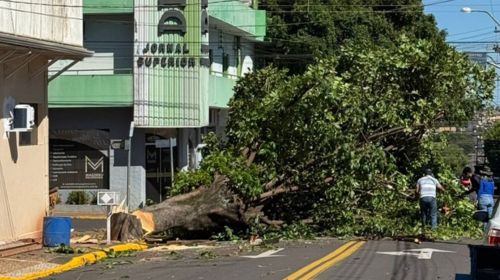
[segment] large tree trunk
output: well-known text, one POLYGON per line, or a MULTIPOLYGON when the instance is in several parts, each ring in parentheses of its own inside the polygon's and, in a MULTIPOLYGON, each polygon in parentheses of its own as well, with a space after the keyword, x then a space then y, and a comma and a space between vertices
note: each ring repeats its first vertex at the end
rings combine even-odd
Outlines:
POLYGON ((226 225, 232 228, 241 228, 247 225, 242 204, 234 194, 229 191, 225 184, 226 180, 224 176, 216 175, 211 187, 198 189, 192 192, 170 198, 161 203, 134 212, 130 215, 119 213, 112 216, 112 235, 113 239, 124 241, 143 238, 141 234, 143 229, 145 234, 157 233, 172 230, 199 237, 204 235, 208 238, 211 233, 219 232, 226 225), (136 230, 140 226, 142 230, 136 230))

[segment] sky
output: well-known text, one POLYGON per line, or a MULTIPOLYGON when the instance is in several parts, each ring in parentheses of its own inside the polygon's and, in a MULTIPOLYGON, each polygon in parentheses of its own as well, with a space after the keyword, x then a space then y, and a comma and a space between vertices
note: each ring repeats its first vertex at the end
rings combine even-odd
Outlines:
MULTIPOLYGON (((493 48, 496 44, 500 45, 500 32, 495 34, 495 23, 486 13, 474 12, 469 14, 461 12, 462 7, 469 7, 475 10, 480 10, 488 12, 500 22, 500 0, 424 0, 425 12, 431 14, 435 17, 439 28, 448 32, 447 41, 461 51, 478 52, 489 52, 490 61, 494 61, 500 64, 500 53, 495 53, 493 48)), ((500 84, 497 80, 497 87, 495 95, 495 103, 500 106, 500 84)), ((500 77, 500 69, 496 72, 500 77)))
MULTIPOLYGON (((500 0, 448 0, 446 3, 445 0, 424 0, 425 7, 425 11, 434 15, 437 21, 439 28, 447 31, 449 41, 494 41, 499 38, 500 33, 495 33, 495 23, 487 14, 475 12, 469 14, 461 12, 462 7, 469 7, 475 10, 481 10, 489 12, 500 21, 500 0)), ((472 49, 476 48, 484 50, 484 46, 479 46, 470 47, 472 49)))

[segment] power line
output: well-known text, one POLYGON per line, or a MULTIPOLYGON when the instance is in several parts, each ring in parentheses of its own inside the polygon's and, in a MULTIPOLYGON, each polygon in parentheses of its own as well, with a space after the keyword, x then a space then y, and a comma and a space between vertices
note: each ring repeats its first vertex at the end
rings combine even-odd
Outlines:
MULTIPOLYGON (((451 2, 456 0, 444 0, 436 2, 427 4, 335 4, 333 3, 315 4, 264 4, 261 6, 268 7, 293 7, 291 8, 300 7, 374 7, 378 8, 389 7, 420 7, 431 6, 451 2)), ((16 0, 0 0, 0 2, 4 2, 16 4, 21 4, 42 6, 55 7, 82 8, 105 8, 114 9, 119 8, 128 9, 129 7, 122 5, 72 5, 64 4, 42 3, 35 3, 26 1, 16 0)), ((217 1, 211 1, 209 5, 224 3, 234 3, 239 5, 242 3, 237 0, 221 0, 217 1)), ((134 5, 135 8, 157 8, 157 5, 134 5)), ((199 3, 186 3, 186 6, 193 5, 199 5, 199 3)), ((478 6, 485 6, 483 5, 475 5, 478 6)))
MULTIPOLYGON (((107 9, 128 9, 127 7, 117 6, 108 6, 86 5, 88 6, 80 5, 54 4, 44 3, 35 3, 23 1, 0 0, 0 2, 6 2, 10 4, 22 4, 34 6, 34 5, 58 7, 77 8, 107 9)), ((339 10, 329 11, 327 12, 340 13, 378 13, 382 14, 391 13, 412 12, 421 13, 421 11, 408 11, 396 10, 339 10)), ((313 6, 317 6, 323 8, 326 6, 335 7, 395 7, 399 8, 410 7, 422 7, 426 5, 351 5, 345 5, 326 4, 322 5, 310 5, 313 6)), ((46 16, 69 19, 81 20, 83 18, 58 15, 51 14, 9 7, 0 7, 0 9, 21 12, 29 13, 46 16)), ((296 10, 292 11, 267 11, 271 13, 303 13, 308 11, 299 11, 296 10)), ((250 8, 238 10, 236 9, 226 9, 228 10, 217 9, 218 11, 243 12, 248 12, 250 8)), ((212 2, 209 4, 226 3, 236 3, 235 0, 220 0, 222 1, 212 2)), ((145 6, 134 6, 135 9, 148 8, 153 8, 157 9, 157 5, 145 6)), ((281 7, 292 6, 292 5, 268 5, 266 7, 281 7)), ((294 5, 292 7, 299 7, 302 5, 294 5)), ((198 4, 188 4, 186 5, 200 5, 198 4)), ((326 12, 322 8, 320 12, 326 12)))
POLYGON ((423 6, 430 6, 437 5, 450 2, 455 1, 453 0, 442 0, 444 1, 440 1, 432 3, 430 3, 423 6))
POLYGON ((483 27, 476 29, 464 32, 461 32, 452 34, 448 34, 448 37, 454 37, 456 36, 468 34, 476 32, 485 30, 491 28, 491 26, 485 26, 487 27, 483 27))
POLYGON ((490 38, 495 36, 491 36, 493 32, 489 31, 487 32, 486 32, 478 34, 465 37, 460 38, 455 40, 460 41, 461 41, 474 38, 481 37, 488 35, 489 35, 489 39, 490 38))

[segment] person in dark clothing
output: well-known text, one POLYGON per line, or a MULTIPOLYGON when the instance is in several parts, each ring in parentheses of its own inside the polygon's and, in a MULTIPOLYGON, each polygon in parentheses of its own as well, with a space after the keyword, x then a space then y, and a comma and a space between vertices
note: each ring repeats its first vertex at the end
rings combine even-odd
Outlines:
MULTIPOLYGON (((473 175, 471 171, 470 173, 471 174, 470 181, 470 187, 461 195, 464 196, 469 196, 469 197, 474 204, 477 204, 477 195, 478 191, 479 191, 481 178, 480 171, 482 167, 480 166, 475 166, 474 169, 474 173, 473 175)), ((463 170, 466 171, 472 170, 470 169, 472 168, 467 167, 463 170), (467 169, 469 170, 464 170, 467 169)))
POLYGON ((463 170, 462 174, 460 177, 460 182, 465 191, 467 191, 471 189, 472 187, 471 182, 471 178, 473 174, 473 172, 471 168, 469 167, 465 167, 463 170))

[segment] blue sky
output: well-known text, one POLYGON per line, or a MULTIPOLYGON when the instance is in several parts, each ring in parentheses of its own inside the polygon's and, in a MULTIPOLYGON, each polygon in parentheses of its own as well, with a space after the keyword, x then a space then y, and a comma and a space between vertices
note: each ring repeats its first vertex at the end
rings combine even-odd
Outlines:
MULTIPOLYGON (((469 51, 490 52, 490 57, 500 64, 500 54, 494 53, 493 48, 498 41, 500 45, 500 33, 495 33, 495 22, 486 14, 477 12, 468 14, 460 12, 463 7, 469 7, 475 10, 480 10, 487 11, 500 21, 500 0, 424 0, 425 7, 425 11, 435 16, 439 28, 447 31, 448 35, 447 40, 458 49, 462 51, 469 51)), ((500 90, 499 83, 497 80, 497 87, 495 95, 495 103, 500 106, 500 90)), ((500 75, 500 70, 496 72, 500 75)))
MULTIPOLYGON (((434 15, 440 29, 448 30, 448 41, 493 41, 497 40, 500 34, 494 32, 495 24, 493 20, 483 13, 473 13, 467 14, 460 11, 462 7, 469 7, 475 10, 482 10, 487 11, 500 20, 500 1, 496 0, 454 0, 446 2, 443 0, 424 0, 425 7, 425 11, 434 15)), ((479 49, 484 48, 476 45, 475 48, 479 49)))

